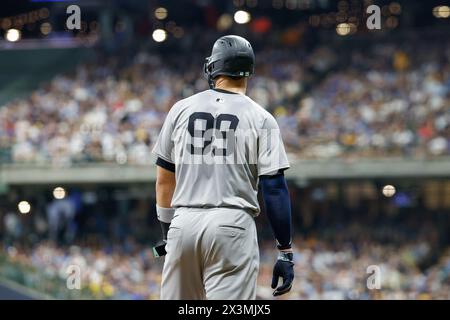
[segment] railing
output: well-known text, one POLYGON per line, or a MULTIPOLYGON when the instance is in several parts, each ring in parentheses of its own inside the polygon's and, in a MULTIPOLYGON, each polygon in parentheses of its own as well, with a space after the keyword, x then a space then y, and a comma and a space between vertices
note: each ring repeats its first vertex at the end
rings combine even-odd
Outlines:
MULTIPOLYGON (((0 253, 0 278, 6 279, 6 280, 24 287, 28 290, 39 293, 39 296, 35 298, 44 299, 91 299, 100 298, 93 295, 88 288, 83 288, 80 290, 69 290, 66 285, 66 279, 61 278, 57 275, 52 275, 47 273, 43 270, 39 270, 35 268, 25 265, 19 262, 13 262, 4 255, 0 253)), ((100 297, 104 299, 106 297, 100 297)))
MULTIPOLYGON (((353 179, 358 178, 362 179, 383 178, 426 178, 431 177, 450 178, 450 158, 411 160, 396 158, 387 158, 385 159, 326 160, 291 160, 291 169, 286 171, 286 175, 289 179, 300 180, 329 179, 353 179)), ((4 164, 0 166, 0 185, 42 184, 57 183, 147 183, 155 180, 155 165, 121 165, 113 163, 87 163, 63 167, 47 165, 19 164, 4 164)))

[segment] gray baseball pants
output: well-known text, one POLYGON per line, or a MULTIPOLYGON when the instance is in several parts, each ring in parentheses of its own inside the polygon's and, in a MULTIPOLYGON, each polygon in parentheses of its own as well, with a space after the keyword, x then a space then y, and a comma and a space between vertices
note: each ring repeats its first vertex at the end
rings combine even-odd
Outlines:
POLYGON ((259 266, 259 252, 256 229, 254 218, 250 213, 241 209, 227 208, 177 208, 168 233, 161 288, 161 299, 166 300, 193 299, 212 299, 245 300, 256 298, 256 285, 259 266))

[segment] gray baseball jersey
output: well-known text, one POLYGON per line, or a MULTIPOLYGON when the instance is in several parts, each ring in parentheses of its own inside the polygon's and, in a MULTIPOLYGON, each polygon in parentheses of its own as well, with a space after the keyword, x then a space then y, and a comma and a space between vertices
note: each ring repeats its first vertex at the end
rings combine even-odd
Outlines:
POLYGON ((289 165, 277 122, 271 114, 247 96, 218 89, 210 89, 191 96, 176 103, 168 113, 153 151, 161 159, 175 165, 176 187, 172 200, 172 207, 209 208, 222 207, 246 209, 256 216, 260 210, 257 199, 258 176, 276 173, 279 169, 287 169, 289 165))

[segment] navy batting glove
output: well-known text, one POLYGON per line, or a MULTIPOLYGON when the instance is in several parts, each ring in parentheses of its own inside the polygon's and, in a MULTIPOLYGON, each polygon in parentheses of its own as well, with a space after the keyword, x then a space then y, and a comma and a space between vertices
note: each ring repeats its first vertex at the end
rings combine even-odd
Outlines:
POLYGON ((276 263, 273 270, 273 275, 271 287, 274 289, 273 296, 278 296, 286 293, 291 290, 292 284, 294 277, 294 272, 293 265, 294 267, 293 258, 293 252, 280 252, 276 263), (280 276, 282 279, 282 284, 277 288, 280 276))

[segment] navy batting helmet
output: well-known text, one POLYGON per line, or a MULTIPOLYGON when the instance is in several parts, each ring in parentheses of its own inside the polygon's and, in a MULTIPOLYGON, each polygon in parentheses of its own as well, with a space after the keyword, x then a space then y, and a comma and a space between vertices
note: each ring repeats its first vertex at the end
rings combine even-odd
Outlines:
POLYGON ((216 76, 223 75, 233 77, 248 77, 254 73, 255 56, 252 48, 249 42, 242 37, 234 35, 228 35, 220 38, 215 42, 212 51, 211 56, 207 58, 204 67, 204 73, 208 80, 210 86, 212 89, 214 85, 213 80, 216 76))

